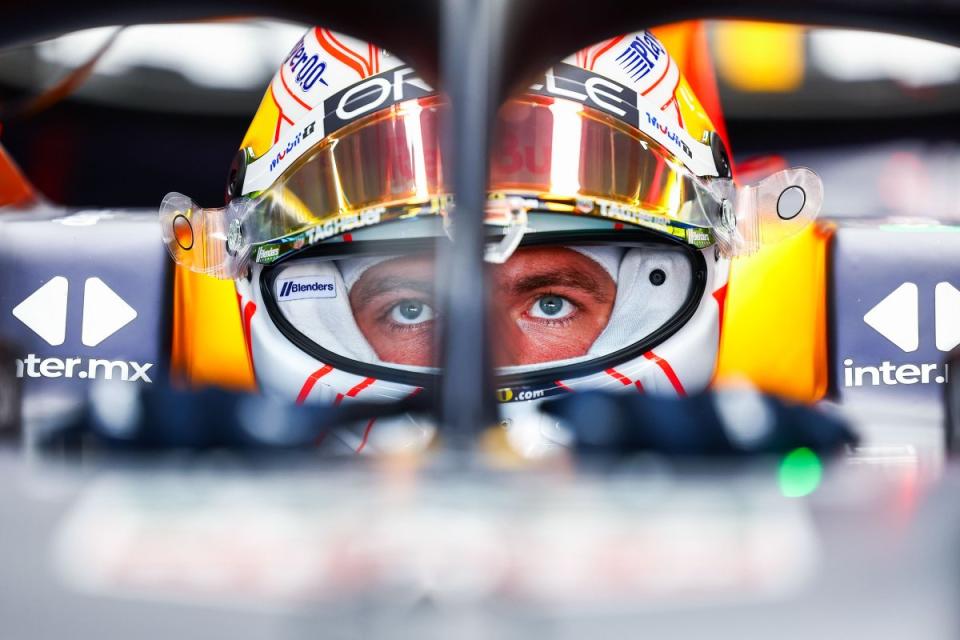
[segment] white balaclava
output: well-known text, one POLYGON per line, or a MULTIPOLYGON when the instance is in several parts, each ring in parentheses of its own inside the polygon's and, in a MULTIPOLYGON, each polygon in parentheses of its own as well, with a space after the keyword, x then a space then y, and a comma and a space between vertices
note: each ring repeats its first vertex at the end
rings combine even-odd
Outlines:
MULTIPOLYGON (((613 280, 617 288, 615 303, 607 326, 585 355, 567 360, 504 368, 503 372, 514 373, 573 363, 608 354, 638 342, 663 325, 678 311, 688 293, 692 275, 690 263, 680 251, 645 248, 625 248, 613 246, 569 246, 574 250, 594 260, 613 280), (663 281, 657 286, 650 274, 657 270, 663 271, 663 281)), ((282 300, 278 303, 283 314, 297 329, 315 343, 338 355, 369 364, 383 364, 357 326, 349 300, 349 291, 368 269, 395 256, 361 256, 336 260, 313 258, 291 262, 276 278, 275 285, 279 288, 287 279, 304 277, 323 278, 334 283, 335 295, 331 297, 282 300)), ((395 367, 416 370, 426 370, 421 367, 391 364, 395 367)))

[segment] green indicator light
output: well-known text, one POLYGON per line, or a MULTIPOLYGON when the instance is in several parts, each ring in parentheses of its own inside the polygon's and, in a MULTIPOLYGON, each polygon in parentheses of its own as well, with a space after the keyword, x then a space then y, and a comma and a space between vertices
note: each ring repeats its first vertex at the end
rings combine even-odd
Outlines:
POLYGON ((805 447, 796 449, 787 454, 782 461, 779 468, 778 479, 781 491, 785 497, 804 497, 816 490, 822 480, 822 464, 816 453, 805 447))

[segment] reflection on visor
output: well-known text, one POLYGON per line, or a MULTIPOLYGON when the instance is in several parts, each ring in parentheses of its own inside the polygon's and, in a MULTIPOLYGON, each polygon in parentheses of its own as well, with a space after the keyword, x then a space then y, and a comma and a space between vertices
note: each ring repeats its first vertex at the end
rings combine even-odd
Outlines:
POLYGON ((695 201, 699 194, 694 186, 695 178, 679 162, 664 155, 640 133, 605 115, 574 102, 531 98, 511 101, 500 112, 500 135, 493 149, 491 168, 491 191, 524 192, 571 198, 592 197, 642 210, 651 215, 706 227, 710 222, 695 201))
MULTIPOLYGON (((675 317, 691 296, 694 268, 688 250, 668 245, 636 246, 522 246, 504 264, 491 267, 491 331, 495 362, 507 374, 592 360, 626 349, 655 333, 675 317)), ((442 317, 437 308, 434 293, 436 277, 433 254, 420 253, 407 255, 365 256, 339 259, 307 257, 286 262, 265 280, 267 291, 287 326, 308 339, 314 345, 351 361, 425 372, 436 366, 434 347, 442 317)))
MULTIPOLYGON (((531 96, 509 102, 500 112, 498 134, 491 152, 490 187, 491 192, 515 192, 571 198, 586 196, 635 207, 657 216, 676 219, 700 226, 710 226, 706 215, 692 203, 701 195, 694 186, 695 178, 677 161, 662 153, 638 132, 605 115, 574 102, 531 96)), ((443 180, 443 163, 438 133, 440 120, 447 107, 435 97, 404 102, 337 133, 289 171, 289 177, 279 180, 258 206, 257 215, 266 218, 256 235, 265 239, 278 238, 343 215, 373 207, 427 201, 449 191, 443 180)))
MULTIPOLYGON (((818 176, 805 168, 786 171, 738 194, 731 180, 699 178, 638 130, 581 103, 527 94, 506 104, 499 114, 498 136, 491 150, 490 191, 493 197, 507 195, 533 199, 541 207, 661 230, 700 248, 718 240, 729 255, 754 251, 764 239, 778 239, 808 224, 818 213, 823 194, 818 176), (790 218, 777 214, 782 192, 798 184, 804 193, 801 206, 790 218)), ((175 261, 194 270, 226 278, 238 276, 250 261, 267 264, 287 253, 351 231, 394 220, 427 215, 444 215, 451 202, 444 176, 439 130, 447 106, 436 95, 400 103, 340 129, 300 158, 267 191, 233 199, 226 209, 202 209, 180 194, 169 194, 160 209, 164 239, 175 261)))

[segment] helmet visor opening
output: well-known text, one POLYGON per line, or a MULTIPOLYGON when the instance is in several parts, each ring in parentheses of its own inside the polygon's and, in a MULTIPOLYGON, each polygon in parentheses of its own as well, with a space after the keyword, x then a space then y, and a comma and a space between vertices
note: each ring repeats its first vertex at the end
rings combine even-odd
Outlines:
MULTIPOLYGON (((564 375, 572 368, 594 368, 654 346, 675 331, 690 316, 703 288, 703 258, 699 252, 674 241, 655 239, 648 231, 618 231, 618 239, 581 233, 578 239, 557 238, 550 233, 527 239, 503 264, 487 265, 491 292, 489 328, 495 348, 494 359, 500 375, 525 379, 564 375)), ((354 253, 312 251, 264 270, 260 285, 271 317, 292 342, 323 362, 365 375, 402 381, 437 372, 437 339, 445 320, 436 293, 443 280, 437 272, 434 253, 426 242, 417 249, 407 242, 403 248, 377 243, 378 251, 354 253)))

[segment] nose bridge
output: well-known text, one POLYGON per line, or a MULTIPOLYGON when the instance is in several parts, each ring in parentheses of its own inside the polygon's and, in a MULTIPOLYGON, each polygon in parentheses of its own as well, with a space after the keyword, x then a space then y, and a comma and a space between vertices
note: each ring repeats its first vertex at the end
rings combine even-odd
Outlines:
POLYGON ((492 358, 494 366, 506 366, 512 363, 520 345, 521 332, 515 321, 510 314, 506 295, 500 295, 506 285, 503 266, 495 265, 489 265, 487 269, 487 277, 491 285, 489 305, 488 327, 491 338, 492 358))
POLYGON ((491 323, 491 329, 493 357, 493 362, 496 367, 508 366, 515 363, 516 355, 519 351, 519 343, 521 336, 519 329, 514 321, 506 313, 495 313, 491 323))

